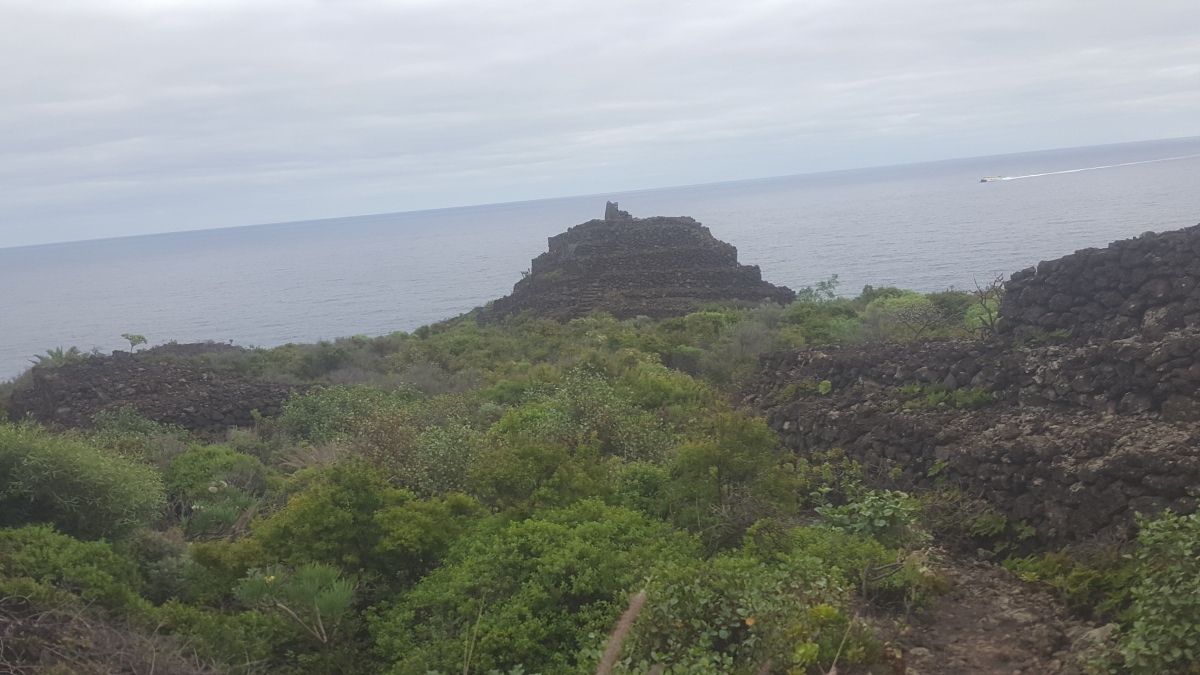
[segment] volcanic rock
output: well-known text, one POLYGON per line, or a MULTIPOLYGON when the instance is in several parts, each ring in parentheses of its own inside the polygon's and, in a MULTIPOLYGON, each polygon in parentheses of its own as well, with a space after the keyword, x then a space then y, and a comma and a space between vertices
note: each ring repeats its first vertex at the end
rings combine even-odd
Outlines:
MULTIPOLYGON (((294 387, 213 372, 189 363, 165 361, 116 352, 110 357, 92 357, 56 368, 37 366, 31 369, 31 384, 13 393, 8 408, 13 419, 30 418, 46 425, 59 428, 85 428, 93 425, 93 416, 100 412, 116 412, 130 407, 146 418, 160 423, 176 425, 194 432, 220 433, 232 426, 253 426, 255 412, 264 417, 277 416, 294 387)), ((185 346, 180 346, 176 352, 186 352, 185 346)), ((157 353, 171 353, 170 348, 157 353)))
POLYGON ((1006 285, 998 340, 931 340, 911 343, 820 345, 763 355, 758 381, 749 386, 743 401, 763 415, 788 447, 802 457, 819 456, 835 447, 865 467, 870 475, 886 476, 905 487, 930 488, 946 482, 985 499, 1012 523, 1022 523, 1043 542, 1122 541, 1135 533, 1138 514, 1152 515, 1168 509, 1181 514, 1194 513, 1200 505, 1200 269, 1200 226, 1113 243, 1105 249, 1087 249, 1015 274, 1006 285))
POLYGON ((534 259, 526 276, 515 285, 512 294, 495 301, 484 314, 484 320, 497 320, 527 311, 535 316, 566 320, 601 309, 621 319, 642 316, 657 318, 686 314, 711 301, 732 301, 790 303, 796 296, 792 290, 763 281, 758 266, 738 264, 736 247, 714 238, 709 229, 690 217, 635 218, 610 201, 606 206, 605 219, 585 222, 549 239, 549 250, 534 259))

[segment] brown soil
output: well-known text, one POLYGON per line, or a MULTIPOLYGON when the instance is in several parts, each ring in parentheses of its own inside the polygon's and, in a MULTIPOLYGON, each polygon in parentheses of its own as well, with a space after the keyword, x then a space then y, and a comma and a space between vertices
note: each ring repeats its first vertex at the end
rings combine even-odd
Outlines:
POLYGON ((952 590, 940 598, 933 607, 911 618, 908 628, 893 638, 903 651, 903 667, 894 669, 907 675, 1027 675, 1040 674, 1079 675, 1078 654, 1105 630, 1071 617, 1065 608, 1053 596, 1034 586, 1023 582, 998 565, 972 560, 947 561, 945 570, 953 584, 952 590))

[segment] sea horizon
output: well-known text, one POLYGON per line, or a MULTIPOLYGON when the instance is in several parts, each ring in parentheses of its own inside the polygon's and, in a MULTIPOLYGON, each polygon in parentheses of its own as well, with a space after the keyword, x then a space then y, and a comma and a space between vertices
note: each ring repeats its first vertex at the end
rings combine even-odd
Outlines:
POLYGON ((984 159, 997 159, 1084 150, 1111 149, 1161 143, 1182 143, 1193 141, 1200 143, 1200 136, 1120 142, 1085 146, 1074 146, 988 155, 981 155, 889 164, 718 181, 682 184, 621 191, 589 193, 495 202, 476 203, 407 210, 325 217, 321 218, 238 224, 180 230, 67 240, 6 246, 0 244, 0 250, 7 250, 66 244, 84 244, 105 241, 237 230, 249 228, 269 228, 299 226, 316 226, 348 220, 367 220, 475 209, 497 209, 544 202, 593 198, 606 199, 616 196, 641 194, 667 190, 679 190, 738 185, 758 182, 840 175, 878 170, 883 171, 904 167, 919 167, 956 162, 972 162, 984 159))
POLYGON ((737 246, 741 263, 760 266, 765 280, 797 289, 839 274, 841 294, 854 295, 866 284, 900 286, 923 292, 968 287, 1072 252, 1153 231, 1176 229, 1200 223, 1200 198, 1191 187, 1200 164, 1200 136, 955 159, 532 200, 0 247, 0 283, 15 291, 0 298, 0 380, 20 374, 37 355, 54 348, 117 350, 126 331, 146 335, 151 344, 210 340, 265 347, 359 334, 378 335, 447 319, 509 293, 532 258, 546 250, 546 238, 603 214, 604 202, 615 201, 635 216, 692 216, 710 228, 714 236, 737 246), (1013 179, 980 184, 991 174, 1013 179))

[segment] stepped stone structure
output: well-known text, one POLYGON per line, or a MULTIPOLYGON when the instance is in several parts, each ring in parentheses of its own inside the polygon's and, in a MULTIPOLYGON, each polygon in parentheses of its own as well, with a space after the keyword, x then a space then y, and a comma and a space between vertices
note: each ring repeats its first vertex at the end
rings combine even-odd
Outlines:
POLYGON ((694 310, 706 302, 736 300, 752 302, 769 301, 785 304, 795 299, 794 291, 763 281, 758 266, 738 264, 736 248, 714 238, 708 228, 689 217, 635 218, 609 201, 604 219, 585 222, 549 239, 549 250, 533 260, 529 274, 515 285, 512 294, 495 301, 484 314, 484 320, 497 320, 527 311, 536 316, 567 320, 601 309, 623 319, 642 315, 657 318, 680 315, 694 310))
POLYGON ((1083 251, 1012 275, 1001 310, 1000 340, 936 340, 905 344, 825 345, 764 355, 758 382, 748 390, 744 402, 764 414, 788 447, 802 456, 836 447, 884 476, 897 469, 903 487, 923 487, 945 479, 986 498, 1011 519, 1033 525, 1042 541, 1063 543, 1101 537, 1119 539, 1133 532, 1137 513, 1194 512, 1200 499, 1200 331, 1195 314, 1200 308, 1200 230, 1199 226, 1083 251), (947 400, 929 405, 925 392, 966 390, 993 398, 980 408, 962 409, 947 400))

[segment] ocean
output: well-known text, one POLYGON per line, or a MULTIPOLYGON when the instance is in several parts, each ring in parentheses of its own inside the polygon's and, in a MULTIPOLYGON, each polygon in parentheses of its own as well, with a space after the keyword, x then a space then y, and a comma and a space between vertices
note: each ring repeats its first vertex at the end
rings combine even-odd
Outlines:
POLYGON ((452 317, 510 292, 531 259, 546 249, 546 239, 586 220, 602 217, 606 199, 637 216, 688 215, 706 224, 715 236, 736 246, 742 263, 760 265, 765 280, 799 289, 838 274, 840 294, 856 295, 865 284, 899 286, 924 292, 966 288, 1072 252, 1153 231, 1176 229, 1200 223, 1200 141, 1199 137, 1017 154, 600 195, 0 249, 0 380, 16 376, 50 348, 127 349, 121 333, 143 334, 152 345, 170 341, 228 341, 247 346, 271 346, 358 334, 381 335, 452 317), (980 183, 983 176, 1005 176, 1009 179, 980 183))

